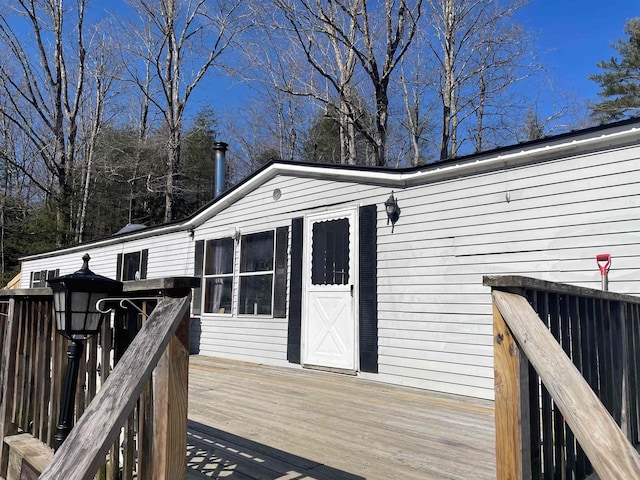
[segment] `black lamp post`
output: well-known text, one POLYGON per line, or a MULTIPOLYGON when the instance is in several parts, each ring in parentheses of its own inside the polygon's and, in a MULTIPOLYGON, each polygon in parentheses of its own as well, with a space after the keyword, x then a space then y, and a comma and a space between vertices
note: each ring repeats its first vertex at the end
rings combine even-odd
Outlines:
POLYGON ((392 225, 392 232, 393 234, 394 227, 399 218, 401 211, 396 199, 392 191, 391 195, 389 197, 385 202, 385 208, 388 219, 387 224, 388 225, 390 221, 392 225))
POLYGON ((99 332, 103 313, 98 310, 96 304, 99 300, 122 291, 122 283, 93 273, 88 267, 90 256, 86 253, 83 257, 83 265, 81 269, 72 274, 49 279, 48 282, 53 291, 54 313, 58 332, 70 340, 67 352, 68 360, 65 383, 62 395, 59 420, 55 438, 55 449, 57 450, 66 438, 73 425, 74 402, 79 364, 83 351, 83 341, 93 335, 99 332))

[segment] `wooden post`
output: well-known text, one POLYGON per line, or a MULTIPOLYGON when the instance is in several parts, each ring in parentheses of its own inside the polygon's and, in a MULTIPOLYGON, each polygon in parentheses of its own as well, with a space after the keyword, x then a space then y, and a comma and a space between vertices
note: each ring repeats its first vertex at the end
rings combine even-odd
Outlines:
POLYGON ((614 479, 640 478, 640 456, 572 362, 533 310, 525 298, 515 294, 494 290, 492 294, 494 303, 508 323, 510 331, 537 372, 593 466, 601 478, 614 479))
POLYGON ((4 442, 4 437, 17 433, 17 426, 13 421, 12 415, 15 398, 15 392, 16 354, 14 346, 17 344, 19 320, 16 311, 16 301, 13 297, 9 299, 8 315, 6 319, 4 344, 2 346, 2 362, 0 365, 0 476, 6 476, 8 465, 8 448, 4 442))
POLYGON ((153 387, 154 409, 153 419, 154 423, 153 448, 152 452, 153 458, 152 466, 153 472, 152 478, 157 479, 162 478, 180 480, 185 479, 186 471, 186 448, 188 393, 189 354, 189 330, 190 316, 188 310, 184 315, 179 326, 162 356, 155 370, 153 387))
POLYGON ((529 428, 529 410, 528 406, 529 398, 528 363, 526 357, 522 355, 501 314, 494 304, 493 311, 494 357, 495 412, 496 440, 496 466, 497 480, 528 480, 531 476, 531 454, 529 428))

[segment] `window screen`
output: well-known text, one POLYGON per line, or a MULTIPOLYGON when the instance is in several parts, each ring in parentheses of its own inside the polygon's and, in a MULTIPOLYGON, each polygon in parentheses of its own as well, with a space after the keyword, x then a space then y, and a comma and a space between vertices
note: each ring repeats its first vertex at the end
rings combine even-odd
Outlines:
POLYGON ((349 281, 349 220, 345 218, 329 221, 313 223, 312 260, 312 284, 317 285, 346 285, 349 281))

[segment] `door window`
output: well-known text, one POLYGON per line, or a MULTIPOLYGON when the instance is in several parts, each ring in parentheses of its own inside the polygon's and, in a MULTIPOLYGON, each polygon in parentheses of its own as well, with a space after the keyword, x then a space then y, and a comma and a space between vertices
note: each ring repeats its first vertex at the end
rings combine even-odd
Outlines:
POLYGON ((313 285, 345 285, 349 283, 349 227, 349 218, 313 223, 312 267, 311 272, 311 280, 313 285))

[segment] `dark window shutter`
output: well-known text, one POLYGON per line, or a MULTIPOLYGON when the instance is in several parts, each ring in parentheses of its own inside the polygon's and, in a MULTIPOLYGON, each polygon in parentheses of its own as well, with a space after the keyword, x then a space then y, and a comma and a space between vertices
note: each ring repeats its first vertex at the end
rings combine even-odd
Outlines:
POLYGON ((273 314, 274 318, 286 318, 286 301, 287 267, 288 227, 278 227, 276 231, 275 262, 274 297, 273 314))
POLYGON ((29 286, 30 288, 34 288, 35 287, 34 282, 34 273, 33 270, 30 274, 30 281, 29 286))
POLYGON ((359 310, 360 356, 360 371, 378 373, 378 339, 377 316, 377 230, 376 226, 377 216, 377 205, 368 205, 360 208, 359 217, 359 310))
POLYGON ((288 361, 292 363, 300 363, 301 323, 302 289, 302 272, 303 224, 303 218, 299 217, 292 219, 291 234, 291 263, 290 286, 289 311, 288 334, 287 357, 288 361))
POLYGON ((123 254, 121 253, 117 255, 117 263, 116 280, 121 282, 122 278, 123 258, 123 254))
POLYGON ((143 249, 141 253, 140 274, 140 279, 142 280, 147 278, 148 253, 148 249, 143 249))
POLYGON ((198 240, 195 244, 194 276, 201 279, 201 285, 193 289, 192 308, 192 313, 195 315, 200 315, 201 313, 203 280, 202 278, 204 262, 204 250, 205 244, 204 240, 198 240))

